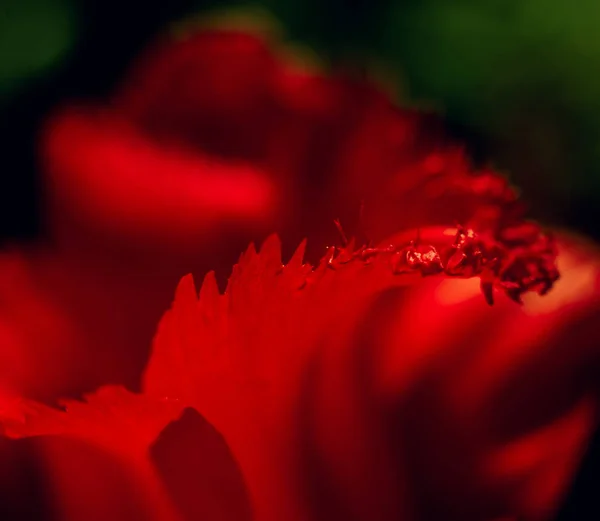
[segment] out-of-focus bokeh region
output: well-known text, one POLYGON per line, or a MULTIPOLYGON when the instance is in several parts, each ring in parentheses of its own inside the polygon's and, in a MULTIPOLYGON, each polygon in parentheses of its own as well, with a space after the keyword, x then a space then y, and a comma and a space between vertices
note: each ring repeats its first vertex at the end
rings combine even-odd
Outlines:
MULTIPOLYGON (((45 225, 37 150, 40 126, 50 111, 68 101, 98 99, 110 94, 135 57, 157 36, 172 24, 193 23, 202 16, 229 16, 241 9, 257 23, 268 24, 326 68, 351 70, 352 74, 372 77, 388 87, 400 104, 436 110, 443 114, 450 133, 466 143, 474 159, 506 172, 523 190, 536 218, 560 227, 568 227, 600 239, 600 33, 600 2, 588 0, 573 3, 551 0, 267 0, 248 2, 221 2, 214 0, 174 0, 167 2, 145 3, 110 0, 1 0, 0 5, 0 179, 0 237, 6 245, 33 240, 43 234, 45 225)), ((600 442, 597 438, 558 520, 589 519, 583 512, 599 511, 597 496, 592 489, 598 478, 600 442)))

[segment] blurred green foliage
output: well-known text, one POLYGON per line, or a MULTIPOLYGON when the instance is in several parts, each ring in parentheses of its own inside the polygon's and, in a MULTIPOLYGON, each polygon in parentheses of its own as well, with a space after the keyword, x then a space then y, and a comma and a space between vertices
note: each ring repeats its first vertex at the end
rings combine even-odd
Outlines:
POLYGON ((597 198, 600 185, 600 37, 596 28, 600 20, 600 3, 594 0, 581 0, 575 4, 554 0, 423 0, 394 5, 384 25, 382 49, 388 58, 404 70, 414 96, 437 100, 443 105, 449 119, 469 127, 487 142, 491 155, 499 165, 510 169, 529 193, 538 196, 537 206, 551 218, 562 213, 572 213, 581 199, 597 198))
POLYGON ((46 73, 54 66, 58 65, 75 43, 77 35, 77 14, 73 2, 69 0, 1 0, 0 5, 0 100, 5 100, 24 84, 46 73))

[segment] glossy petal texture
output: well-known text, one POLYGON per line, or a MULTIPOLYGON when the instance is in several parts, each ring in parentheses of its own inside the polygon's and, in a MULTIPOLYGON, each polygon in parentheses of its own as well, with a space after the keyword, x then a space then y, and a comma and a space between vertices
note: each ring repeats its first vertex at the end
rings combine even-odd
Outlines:
MULTIPOLYGON (((365 250, 348 247, 326 256, 316 268, 303 263, 304 244, 286 265, 282 266, 279 241, 271 236, 258 254, 251 246, 236 265, 224 295, 220 295, 212 273, 206 276, 198 297, 191 276, 181 280, 172 309, 163 317, 155 341, 153 355, 145 376, 145 392, 158 398, 175 398, 197 409, 222 432, 240 463, 254 501, 258 519, 422 519, 409 491, 413 475, 394 459, 392 447, 386 444, 391 431, 383 425, 382 408, 384 403, 372 388, 380 382, 374 366, 382 351, 357 349, 359 343, 372 341, 381 328, 390 329, 373 310, 378 297, 396 287, 409 287, 425 275, 439 274, 441 270, 430 272, 417 263, 399 272, 394 256, 387 249, 364 257, 365 250), (333 491, 327 491, 328 464, 335 460, 333 491), (324 496, 315 497, 312 485, 324 496), (367 334, 360 330, 368 327, 374 329, 367 334)), ((475 353, 485 346, 470 336, 450 340, 436 334, 434 322, 420 331, 424 335, 431 334, 440 350, 451 349, 451 341, 470 346, 475 353)), ((480 309, 487 310, 483 297, 479 296, 480 309)), ((397 243, 394 252, 408 245, 397 243)), ((396 319, 403 319, 401 308, 396 319)))
MULTIPOLYGON (((218 432, 192 409, 185 409, 176 401, 155 400, 141 395, 136 395, 117 387, 108 387, 86 397, 85 402, 66 400, 60 410, 26 400, 11 399, 0 413, 4 434, 12 438, 35 437, 39 464, 31 475, 37 479, 44 479, 48 487, 46 508, 40 508, 40 515, 52 506, 60 520, 76 521, 110 519, 124 519, 184 521, 248 521, 252 516, 243 480, 227 445, 218 432)), ((14 501, 14 508, 22 508, 20 501, 14 501)))

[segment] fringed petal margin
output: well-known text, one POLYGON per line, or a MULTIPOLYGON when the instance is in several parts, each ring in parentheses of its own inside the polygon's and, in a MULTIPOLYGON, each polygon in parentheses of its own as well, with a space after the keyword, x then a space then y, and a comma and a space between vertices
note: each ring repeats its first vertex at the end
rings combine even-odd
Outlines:
POLYGON ((193 409, 185 408, 176 400, 158 400, 142 395, 131 393, 120 387, 104 387, 95 393, 86 396, 84 401, 66 400, 60 404, 62 409, 53 408, 32 401, 14 399, 0 411, 0 421, 6 437, 13 438, 35 438, 43 457, 43 466, 51 477, 52 501, 62 521, 83 521, 107 519, 136 519, 147 521, 190 521, 198 519, 248 521, 252 518, 251 508, 241 474, 223 437, 193 409))
MULTIPOLYGON (((331 247, 316 267, 303 262, 305 243, 301 244, 287 264, 282 264, 280 240, 274 235, 266 240, 258 253, 251 244, 234 268, 224 293, 220 295, 213 274, 207 275, 198 294, 191 276, 184 277, 178 286, 172 308, 164 315, 155 338, 153 353, 145 374, 144 391, 160 399, 177 399, 201 412, 225 436, 240 464, 261 519, 301 519, 298 506, 288 510, 294 501, 289 495, 294 486, 285 481, 294 478, 294 473, 280 469, 289 456, 288 439, 294 406, 303 372, 326 338, 341 349, 352 343, 353 326, 378 295, 390 288, 414 283, 425 276, 476 277, 504 289, 510 296, 515 287, 505 284, 510 268, 515 262, 505 249, 491 247, 469 230, 431 228, 397 235, 395 241, 379 247, 354 247, 354 240, 341 247, 331 247)), ((545 291, 556 278, 544 274, 535 285, 528 279, 535 270, 526 263, 527 275, 519 275, 516 295, 536 288, 543 282, 545 291)), ((532 250, 526 250, 527 256, 516 259, 529 259, 533 266, 552 264, 551 255, 545 250, 537 257, 532 250)))

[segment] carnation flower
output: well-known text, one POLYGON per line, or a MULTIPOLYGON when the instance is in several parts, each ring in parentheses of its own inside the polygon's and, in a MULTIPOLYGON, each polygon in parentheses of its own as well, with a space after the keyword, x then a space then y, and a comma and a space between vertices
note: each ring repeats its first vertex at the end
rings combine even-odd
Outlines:
POLYGON ((552 257, 552 248, 533 225, 525 225, 515 193, 500 176, 473 169, 461 147, 447 140, 434 116, 398 108, 378 85, 341 72, 328 76, 282 53, 283 47, 264 35, 217 28, 192 31, 182 37, 163 37, 142 56, 110 100, 77 102, 53 111, 41 134, 40 157, 46 184, 48 237, 37 247, 3 254, 0 287, 7 310, 1 318, 4 347, 1 380, 28 395, 50 400, 91 390, 104 383, 122 383, 137 389, 155 325, 181 273, 191 272, 198 276, 215 267, 224 277, 238 253, 253 238, 278 230, 287 255, 307 235, 310 261, 314 263, 337 237, 331 222, 338 218, 351 230, 364 233, 373 246, 401 228, 410 231, 416 248, 435 246, 441 256, 456 254, 450 259, 440 259, 455 275, 484 270, 486 293, 490 299, 489 281, 498 277, 515 298, 529 286, 546 283, 555 276, 545 257, 552 257), (443 231, 459 223, 465 231, 456 245, 443 231), (33 305, 39 318, 34 325, 25 317, 33 305), (526 256, 537 249, 540 254, 530 263, 526 256), (430 239, 433 226, 440 232, 430 239))
POLYGON ((251 246, 235 267, 225 293, 220 293, 210 272, 197 293, 190 275, 181 279, 172 308, 161 321, 145 376, 143 394, 137 396, 117 387, 104 388, 80 402, 66 401, 60 411, 28 401, 14 400, 1 413, 6 436, 37 436, 56 476, 53 489, 67 519, 87 519, 99 501, 113 517, 134 511, 142 519, 249 519, 251 508, 255 519, 550 519, 579 461, 596 418, 598 402, 593 370, 598 361, 592 326, 598 309, 599 269, 582 244, 568 242, 560 257, 566 283, 544 297, 527 298, 522 307, 501 296, 492 308, 486 304, 476 283, 423 273, 420 267, 400 272, 388 251, 344 262, 347 248, 324 258, 316 269, 302 261, 304 246, 283 266, 278 239, 272 236, 257 253, 251 246), (111 488, 89 489, 99 479, 111 483, 116 473, 128 476, 130 495, 124 497, 111 488), (89 467, 74 481, 69 451, 89 451, 89 467), (567 344, 562 335, 578 331, 567 344), (115 459, 115 467, 104 464, 104 458, 115 459))
MULTIPOLYGON (((141 343, 157 299, 174 271, 199 258, 196 272, 221 259, 211 238, 233 247, 230 233, 244 235, 237 225, 249 217, 253 228, 278 227, 286 249, 300 235, 309 234, 284 264, 279 236, 271 235, 258 251, 251 245, 236 263, 224 293, 210 271, 197 292, 192 276, 181 279, 172 307, 161 319, 139 392, 106 385, 82 399, 62 401, 59 409, 17 397, 3 398, 0 420, 10 450, 31 436, 50 477, 50 491, 59 519, 260 520, 446 520, 549 519, 565 491, 596 421, 598 396, 592 373, 598 368, 593 322, 598 310, 597 254, 588 246, 559 239, 563 281, 555 264, 557 242, 526 218, 516 191, 497 172, 472 166, 462 148, 444 137, 433 117, 398 108, 378 87, 357 80, 311 73, 280 61, 261 38, 235 31, 208 30, 149 52, 107 108, 68 109, 50 120, 44 149, 53 196, 52 215, 57 249, 41 258, 45 293, 27 282, 37 271, 16 263, 14 283, 30 292, 19 311, 40 300, 60 318, 47 320, 49 331, 63 323, 68 334, 79 334, 80 351, 69 344, 54 367, 88 368, 84 378, 69 390, 110 382, 123 383, 145 359, 141 343), (99 346, 117 349, 130 371, 95 372, 94 333, 99 346), (358 213, 364 207, 352 240, 340 224, 358 213), (334 217, 340 237, 330 243, 334 217), (189 165, 200 168, 196 186, 189 165), (65 359, 78 351, 79 365, 65 359), (238 193, 234 180, 248 181, 238 193), (104 176, 101 164, 118 177, 104 176), (185 210, 173 213, 180 199, 185 210)), ((7 320, 7 338, 30 333, 7 320)), ((38 349, 45 347, 40 333, 31 335, 38 349)))

